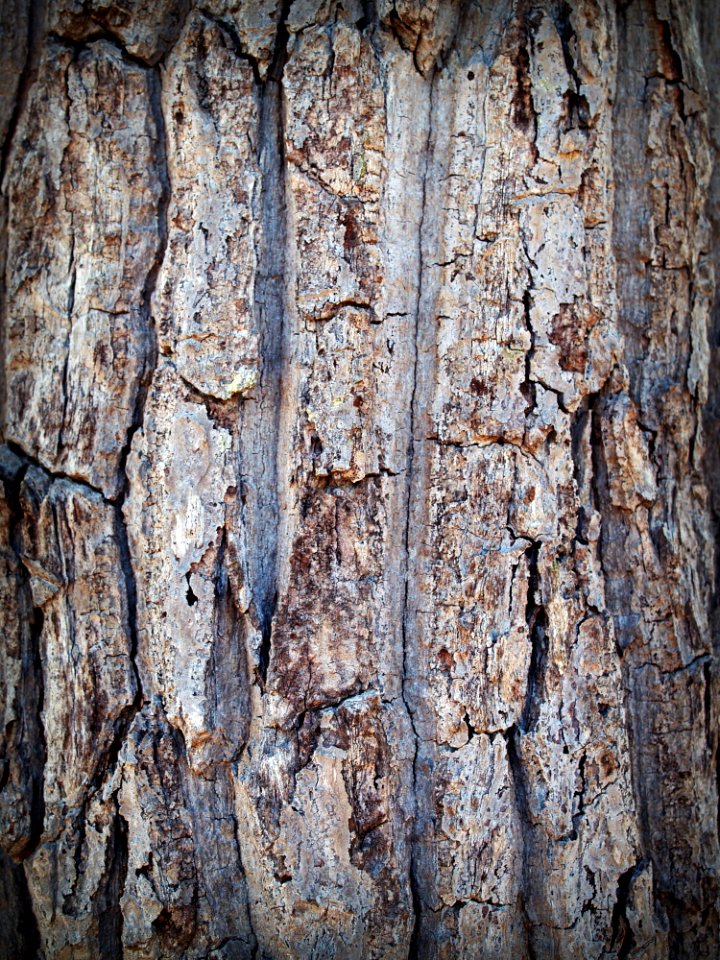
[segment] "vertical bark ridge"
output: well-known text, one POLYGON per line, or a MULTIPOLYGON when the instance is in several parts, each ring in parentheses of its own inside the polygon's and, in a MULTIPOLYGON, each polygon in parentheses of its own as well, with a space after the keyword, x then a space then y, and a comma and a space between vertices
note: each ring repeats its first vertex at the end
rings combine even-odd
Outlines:
MULTIPOLYGON (((0 242, 0 314, 5 322, 7 304, 6 275, 6 264, 8 244, 7 217, 7 196, 5 182, 8 164, 18 125, 26 104, 30 89, 35 82, 42 53, 42 43, 44 36, 45 8, 46 0, 35 0, 25 3, 21 4, 27 21, 27 31, 24 37, 24 57, 11 108, 3 118, 3 136, 0 148, 0 185, 2 207, 0 213, 2 228, 2 238, 0 242)), ((0 373, 0 417, 5 424, 6 375, 4 336, 0 348, 2 363, 0 373)))
POLYGON ((670 747, 673 725, 664 722, 658 701, 669 697, 693 736, 707 744, 705 713, 697 705, 706 698, 706 679, 698 666, 710 652, 711 625, 707 619, 713 567, 706 503, 690 494, 703 488, 699 426, 707 396, 707 379, 698 370, 708 358, 706 325, 712 288, 703 195, 710 176, 707 123, 708 93, 704 86, 693 11, 673 4, 663 8, 635 3, 619 12, 619 72, 613 155, 618 183, 613 241, 618 262, 619 322, 624 337, 627 372, 598 406, 597 443, 603 449, 601 487, 604 565, 610 609, 615 620, 627 690, 634 778, 644 852, 648 861, 656 910, 668 923, 667 949, 672 956, 704 955, 702 946, 718 927, 717 884, 710 863, 718 846, 715 826, 709 832, 706 802, 714 803, 715 775, 707 747, 677 759, 677 733, 670 747), (648 489, 647 505, 630 514, 612 479, 618 468, 609 424, 626 390, 632 398, 629 405, 647 438, 650 469, 657 478, 658 491, 648 489), (687 770, 686 789, 668 791, 677 761, 687 770), (641 585, 626 552, 621 561, 615 544, 621 544, 646 567, 641 585), (630 598, 644 593, 648 607, 658 607, 656 627, 630 598), (686 515, 688 536, 676 536, 678 513, 686 515), (682 615, 676 610, 699 602, 706 610, 682 615), (653 578, 663 578, 662 598, 654 589, 653 578), (658 371, 664 370, 676 385, 669 389, 658 371), (658 175, 656 164, 660 152, 667 160, 658 175), (644 220, 632 215, 638 208, 648 212, 644 220))
MULTIPOLYGON (((145 364, 140 376, 134 415, 120 459, 122 486, 117 497, 115 511, 117 538, 128 606, 129 656, 136 687, 135 698, 118 731, 109 759, 111 769, 117 763, 131 727, 146 701, 138 659, 139 641, 137 584, 124 510, 130 490, 127 462, 135 435, 143 429, 146 402, 158 361, 158 342, 152 310, 152 300, 168 243, 168 213, 171 191, 167 161, 167 136, 161 101, 162 80, 161 67, 150 68, 149 102, 157 133, 158 167, 162 188, 158 202, 156 218, 159 242, 154 260, 146 276, 142 292, 146 326, 145 364)), ((128 866, 128 823, 121 814, 116 796, 111 838, 108 845, 108 882, 100 898, 99 946, 101 959, 124 956, 122 935, 124 918, 121 902, 124 893, 128 866)))
MULTIPOLYGON (((720 742, 717 704, 720 700, 720 671, 717 666, 720 655, 720 480, 720 377, 710 376, 708 400, 703 411, 703 423, 706 434, 704 456, 706 482, 710 492, 715 545, 715 579, 711 618, 714 662, 709 666, 706 694, 709 711, 707 730, 713 741, 709 746, 713 752, 718 800, 718 831, 720 835, 720 742)), ((716 282, 709 331, 709 369, 717 371, 720 360, 720 294, 717 283, 720 271, 720 98, 712 92, 718 90, 720 58, 720 28, 711 3, 699 0, 696 7, 707 89, 709 94, 708 112, 710 141, 713 149, 713 164, 707 206, 707 214, 710 222, 716 282)))

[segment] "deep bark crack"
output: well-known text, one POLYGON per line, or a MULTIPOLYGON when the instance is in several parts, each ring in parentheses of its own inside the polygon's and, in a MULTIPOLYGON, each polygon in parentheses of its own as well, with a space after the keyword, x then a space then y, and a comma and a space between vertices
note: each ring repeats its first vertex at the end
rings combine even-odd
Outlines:
MULTIPOLYGON (((425 397, 420 398, 418 391, 422 326, 424 262, 425 221, 427 197, 427 181, 430 168, 430 157, 433 123, 433 92, 437 71, 434 71, 428 85, 427 134, 424 151, 425 162, 422 177, 421 207, 418 231, 418 274, 414 334, 415 345, 410 410, 407 460, 406 511, 403 538, 405 565, 403 606, 401 621, 403 652, 402 696, 414 736, 413 781, 413 801, 416 813, 416 821, 421 821, 423 816, 419 811, 418 788, 418 762, 420 739, 415 719, 415 710, 406 690, 409 672, 409 650, 411 632, 409 628, 409 596, 411 569, 410 552, 410 538, 417 479, 415 471, 415 429, 418 416, 418 407, 422 402, 424 410, 425 397)), ((418 960, 422 937, 422 908, 423 904, 417 862, 417 850, 423 830, 415 832, 411 839, 411 859, 409 876, 414 917, 408 960, 418 960)))
POLYGON ((19 614, 26 619, 27 629, 21 636, 20 646, 22 669, 18 698, 20 705, 20 739, 17 747, 23 766, 29 773, 31 792, 29 833, 20 855, 21 860, 29 857, 40 845, 44 829, 45 807, 45 767, 47 759, 47 745, 42 715, 45 692, 41 637, 44 620, 42 609, 34 604, 29 574, 22 561, 22 550, 20 529, 23 518, 20 490, 29 465, 26 461, 7 465, 0 461, 0 477, 4 483, 10 517, 8 534, 9 546, 17 559, 19 614))
POLYGON ((286 315, 288 311, 287 212, 285 138, 283 116, 283 77, 287 56, 288 33, 286 23, 291 3, 285 0, 277 30, 274 52, 266 80, 257 82, 260 115, 257 153, 261 174, 261 200, 257 216, 262 228, 262 243, 257 255, 258 268, 254 299, 260 339, 260 364, 258 414, 243 406, 243 412, 249 419, 250 434, 245 447, 241 445, 238 467, 242 517, 246 519, 253 515, 256 542, 252 576, 252 594, 261 637, 257 655, 257 678, 264 691, 271 657, 272 627, 278 600, 277 570, 279 537, 280 462, 279 443, 283 412, 283 375, 286 362, 286 315), (255 493, 255 503, 248 503, 248 487, 255 493))
POLYGON ((535 960, 535 952, 533 948, 532 929, 533 925, 528 914, 526 900, 530 887, 533 847, 531 834, 533 829, 524 768, 519 748, 519 741, 523 734, 518 725, 513 725, 505 731, 501 732, 506 744, 507 755, 512 777, 515 794, 515 807, 520 821, 522 838, 522 887, 519 893, 519 907, 525 922, 527 952, 528 960, 535 960))
POLYGON ((37 78, 42 49, 41 45, 45 37, 45 25, 47 0, 31 0, 28 10, 28 25, 27 52, 16 95, 14 107, 10 117, 7 131, 0 154, 0 185, 4 184, 8 164, 19 122, 23 115, 30 90, 37 78))
POLYGON ((528 589, 525 615, 531 647, 531 659, 528 673, 526 695, 520 726, 523 732, 529 732, 537 722, 545 685, 545 672, 547 664, 547 614, 541 599, 537 599, 541 589, 541 581, 538 565, 541 544, 534 542, 524 551, 528 561, 528 589))

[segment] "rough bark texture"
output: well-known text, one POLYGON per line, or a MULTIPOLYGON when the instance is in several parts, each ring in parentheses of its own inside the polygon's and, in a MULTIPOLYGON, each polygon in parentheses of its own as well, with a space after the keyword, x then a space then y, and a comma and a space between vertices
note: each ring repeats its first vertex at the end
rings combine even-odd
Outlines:
POLYGON ((1 73, 3 323, 0 587, 6 632, 0 667, 4 719, 0 734, 0 957, 73 960, 352 958, 587 960, 712 960, 720 950, 716 533, 720 511, 720 385, 718 381, 720 233, 720 29, 710 0, 469 0, 261 0, 8 1, 1 7, 6 54, 1 73))

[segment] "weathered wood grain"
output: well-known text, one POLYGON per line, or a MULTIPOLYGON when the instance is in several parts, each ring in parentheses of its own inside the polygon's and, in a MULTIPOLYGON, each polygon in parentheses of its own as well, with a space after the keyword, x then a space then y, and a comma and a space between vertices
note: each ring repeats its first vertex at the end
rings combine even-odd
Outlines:
POLYGON ((706 0, 420 2, 173 0, 155 3, 8 2, 0 19, 11 44, 2 79, 2 442, 0 461, 0 584, 5 642, 0 653, 0 958, 164 960, 401 959, 710 960, 720 949, 718 750, 719 295, 718 24, 706 0))

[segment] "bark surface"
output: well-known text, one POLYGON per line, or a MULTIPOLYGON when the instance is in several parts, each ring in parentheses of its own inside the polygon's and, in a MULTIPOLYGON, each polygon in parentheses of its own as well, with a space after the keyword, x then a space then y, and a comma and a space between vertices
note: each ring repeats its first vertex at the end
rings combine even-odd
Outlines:
POLYGON ((716 538, 720 508, 720 305, 715 277, 720 267, 720 26, 710 0, 450 0, 157 0, 7 0, 0 15, 7 44, 0 76, 3 445, 0 449, 0 576, 5 642, 0 657, 0 958, 98 960, 381 960, 714 960, 720 950, 718 803, 718 626, 716 538))

